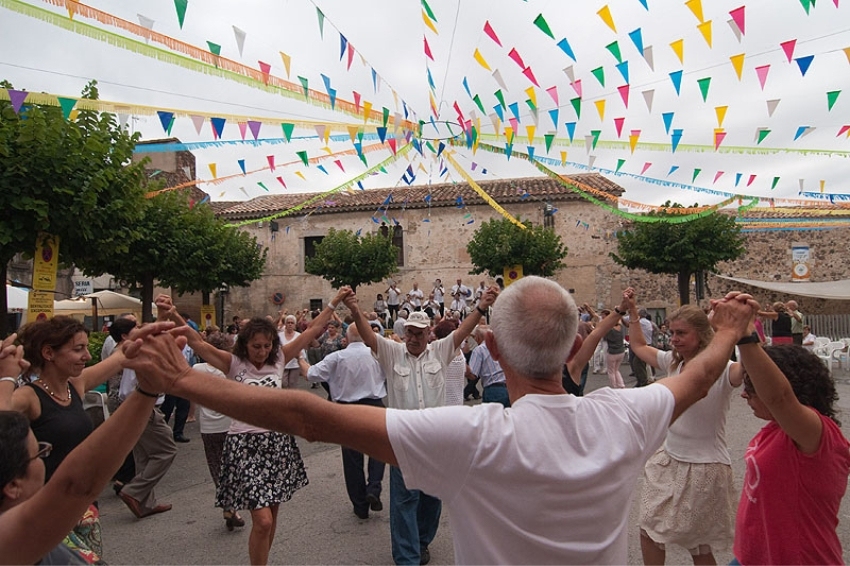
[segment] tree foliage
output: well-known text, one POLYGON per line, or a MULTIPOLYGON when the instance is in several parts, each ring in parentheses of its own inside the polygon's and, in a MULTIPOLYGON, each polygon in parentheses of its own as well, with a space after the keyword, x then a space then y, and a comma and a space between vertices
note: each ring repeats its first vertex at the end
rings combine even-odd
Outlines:
POLYGON ((523 221, 527 229, 522 229, 507 219, 499 218, 484 222, 475 232, 467 247, 473 266, 470 274, 478 274, 486 272, 492 277, 502 276, 504 268, 515 265, 523 265, 523 274, 550 277, 565 266, 562 260, 567 256, 568 250, 554 230, 532 225, 531 221, 523 221))
MULTIPOLYGON (((89 258, 114 250, 124 251, 142 212, 144 168, 142 163, 130 163, 138 134, 132 135, 119 125, 114 115, 81 110, 74 120, 65 120, 60 107, 25 104, 17 115, 8 101, 0 101, 0 270, 5 281, 7 264, 18 253, 30 254, 34 252, 38 231, 48 232, 60 238, 60 262, 85 267, 89 258)), ((90 82, 83 91, 83 98, 97 99, 96 82, 90 82)), ((0 312, 7 312, 6 296, 4 292, 0 297, 0 312)), ((5 317, 0 317, 0 333, 5 333, 5 317)), ((2 81, 0 87, 13 88, 10 83, 2 81)))
POLYGON ((215 217, 208 206, 192 207, 185 192, 169 191, 148 199, 143 206, 143 214, 137 225, 137 235, 128 242, 127 250, 105 255, 89 264, 88 269, 92 274, 109 273, 119 280, 142 290, 143 318, 149 321, 151 314, 147 310, 153 298, 153 286, 155 281, 180 293, 200 291, 211 292, 224 283, 230 286, 244 286, 262 276, 267 254, 248 233, 226 225, 224 221, 215 217))
MULTIPOLYGON (((681 304, 689 304, 690 294, 689 283, 691 275, 700 271, 713 271, 719 262, 735 260, 745 253, 744 239, 733 216, 716 213, 683 223, 657 222, 637 222, 627 230, 618 234, 618 252, 609 254, 617 263, 631 269, 643 269, 654 274, 675 274, 678 278, 678 285, 681 304)), ((662 218, 676 218, 676 213, 652 211, 647 215, 662 218)), ((663 207, 682 208, 680 204, 672 204, 668 201, 663 207)))
POLYGON ((348 284, 354 289, 361 284, 379 282, 397 270, 397 249, 389 238, 380 234, 359 235, 349 230, 338 230, 331 228, 323 239, 316 247, 315 257, 305 259, 305 269, 308 273, 320 276, 329 281, 335 289, 348 284))

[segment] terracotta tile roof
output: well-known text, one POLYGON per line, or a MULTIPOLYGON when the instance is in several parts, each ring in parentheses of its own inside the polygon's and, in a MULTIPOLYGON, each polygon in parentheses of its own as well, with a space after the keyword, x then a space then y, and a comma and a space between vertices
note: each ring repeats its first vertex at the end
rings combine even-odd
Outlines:
MULTIPOLYGON (((430 204, 431 208, 455 206, 460 195, 466 205, 480 205, 485 201, 466 183, 389 188, 337 193, 303 210, 308 211, 315 210, 314 214, 360 211, 373 211, 382 206, 391 194, 390 210, 404 207, 409 209, 426 208, 430 205, 425 199, 430 194, 430 204)), ((500 204, 516 203, 531 198, 535 200, 549 200, 553 202, 571 201, 581 199, 573 191, 546 177, 534 177, 478 182, 483 190, 500 204)), ((316 195, 302 193, 270 195, 235 204, 217 213, 228 220, 233 221, 265 217, 289 209, 316 195)), ((620 196, 624 192, 623 188, 597 173, 571 175, 570 178, 596 189, 620 196)))

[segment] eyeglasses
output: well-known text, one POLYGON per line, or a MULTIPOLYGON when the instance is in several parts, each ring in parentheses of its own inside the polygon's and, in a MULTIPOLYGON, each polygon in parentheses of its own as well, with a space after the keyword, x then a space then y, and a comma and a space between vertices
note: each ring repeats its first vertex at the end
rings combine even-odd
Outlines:
POLYGON ((38 442, 38 450, 35 456, 31 457, 30 461, 34 460, 38 458, 42 458, 43 459, 49 457, 52 451, 53 447, 51 443, 47 442, 38 442))

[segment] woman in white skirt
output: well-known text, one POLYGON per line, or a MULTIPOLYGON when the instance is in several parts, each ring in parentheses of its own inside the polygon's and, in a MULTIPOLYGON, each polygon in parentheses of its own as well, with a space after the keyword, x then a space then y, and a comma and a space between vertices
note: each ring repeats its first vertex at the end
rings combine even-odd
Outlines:
MULTIPOLYGON (((280 502, 288 501, 296 491, 308 483, 307 477, 300 451, 293 436, 263 429, 232 419, 223 450, 219 485, 217 489, 216 506, 228 510, 249 509, 252 520, 248 551, 251 564, 267 564, 275 533, 280 502)), ((189 333, 188 340, 193 350, 209 364, 223 372, 228 379, 258 387, 281 388, 284 368, 288 361, 298 357, 302 349, 321 333, 325 324, 329 321, 342 296, 339 292, 334 300, 314 319, 304 332, 282 348, 275 324, 265 318, 255 317, 241 327, 232 353, 215 347, 205 342, 199 333, 189 333)), ((171 305, 170 297, 160 295, 157 299, 158 320, 169 318, 179 324, 183 322, 171 305)))
MULTIPOLYGON (((648 461, 645 468, 640 514, 640 540, 644 564, 665 564, 665 545, 675 544, 691 552, 694 564, 716 564, 713 552, 731 547, 734 529, 735 494, 731 461, 725 438, 725 423, 732 395, 744 378, 739 364, 730 362, 706 397, 689 408, 670 426, 665 443, 648 461)), ((639 328, 640 319, 633 295, 629 304, 630 322, 637 331, 631 332, 630 346, 636 355, 655 368, 666 369, 669 375, 675 375, 711 342, 713 331, 705 313, 698 306, 684 305, 670 316, 670 326, 672 351, 662 351, 647 345, 639 328)))

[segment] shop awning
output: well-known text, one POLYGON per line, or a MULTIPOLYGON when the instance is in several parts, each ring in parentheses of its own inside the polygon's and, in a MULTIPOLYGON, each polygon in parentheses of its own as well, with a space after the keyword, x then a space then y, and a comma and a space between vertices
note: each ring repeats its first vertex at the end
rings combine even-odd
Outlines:
POLYGON ((716 277, 746 285, 786 294, 800 296, 834 300, 850 300, 850 279, 819 282, 796 282, 762 281, 711 274, 716 277))

